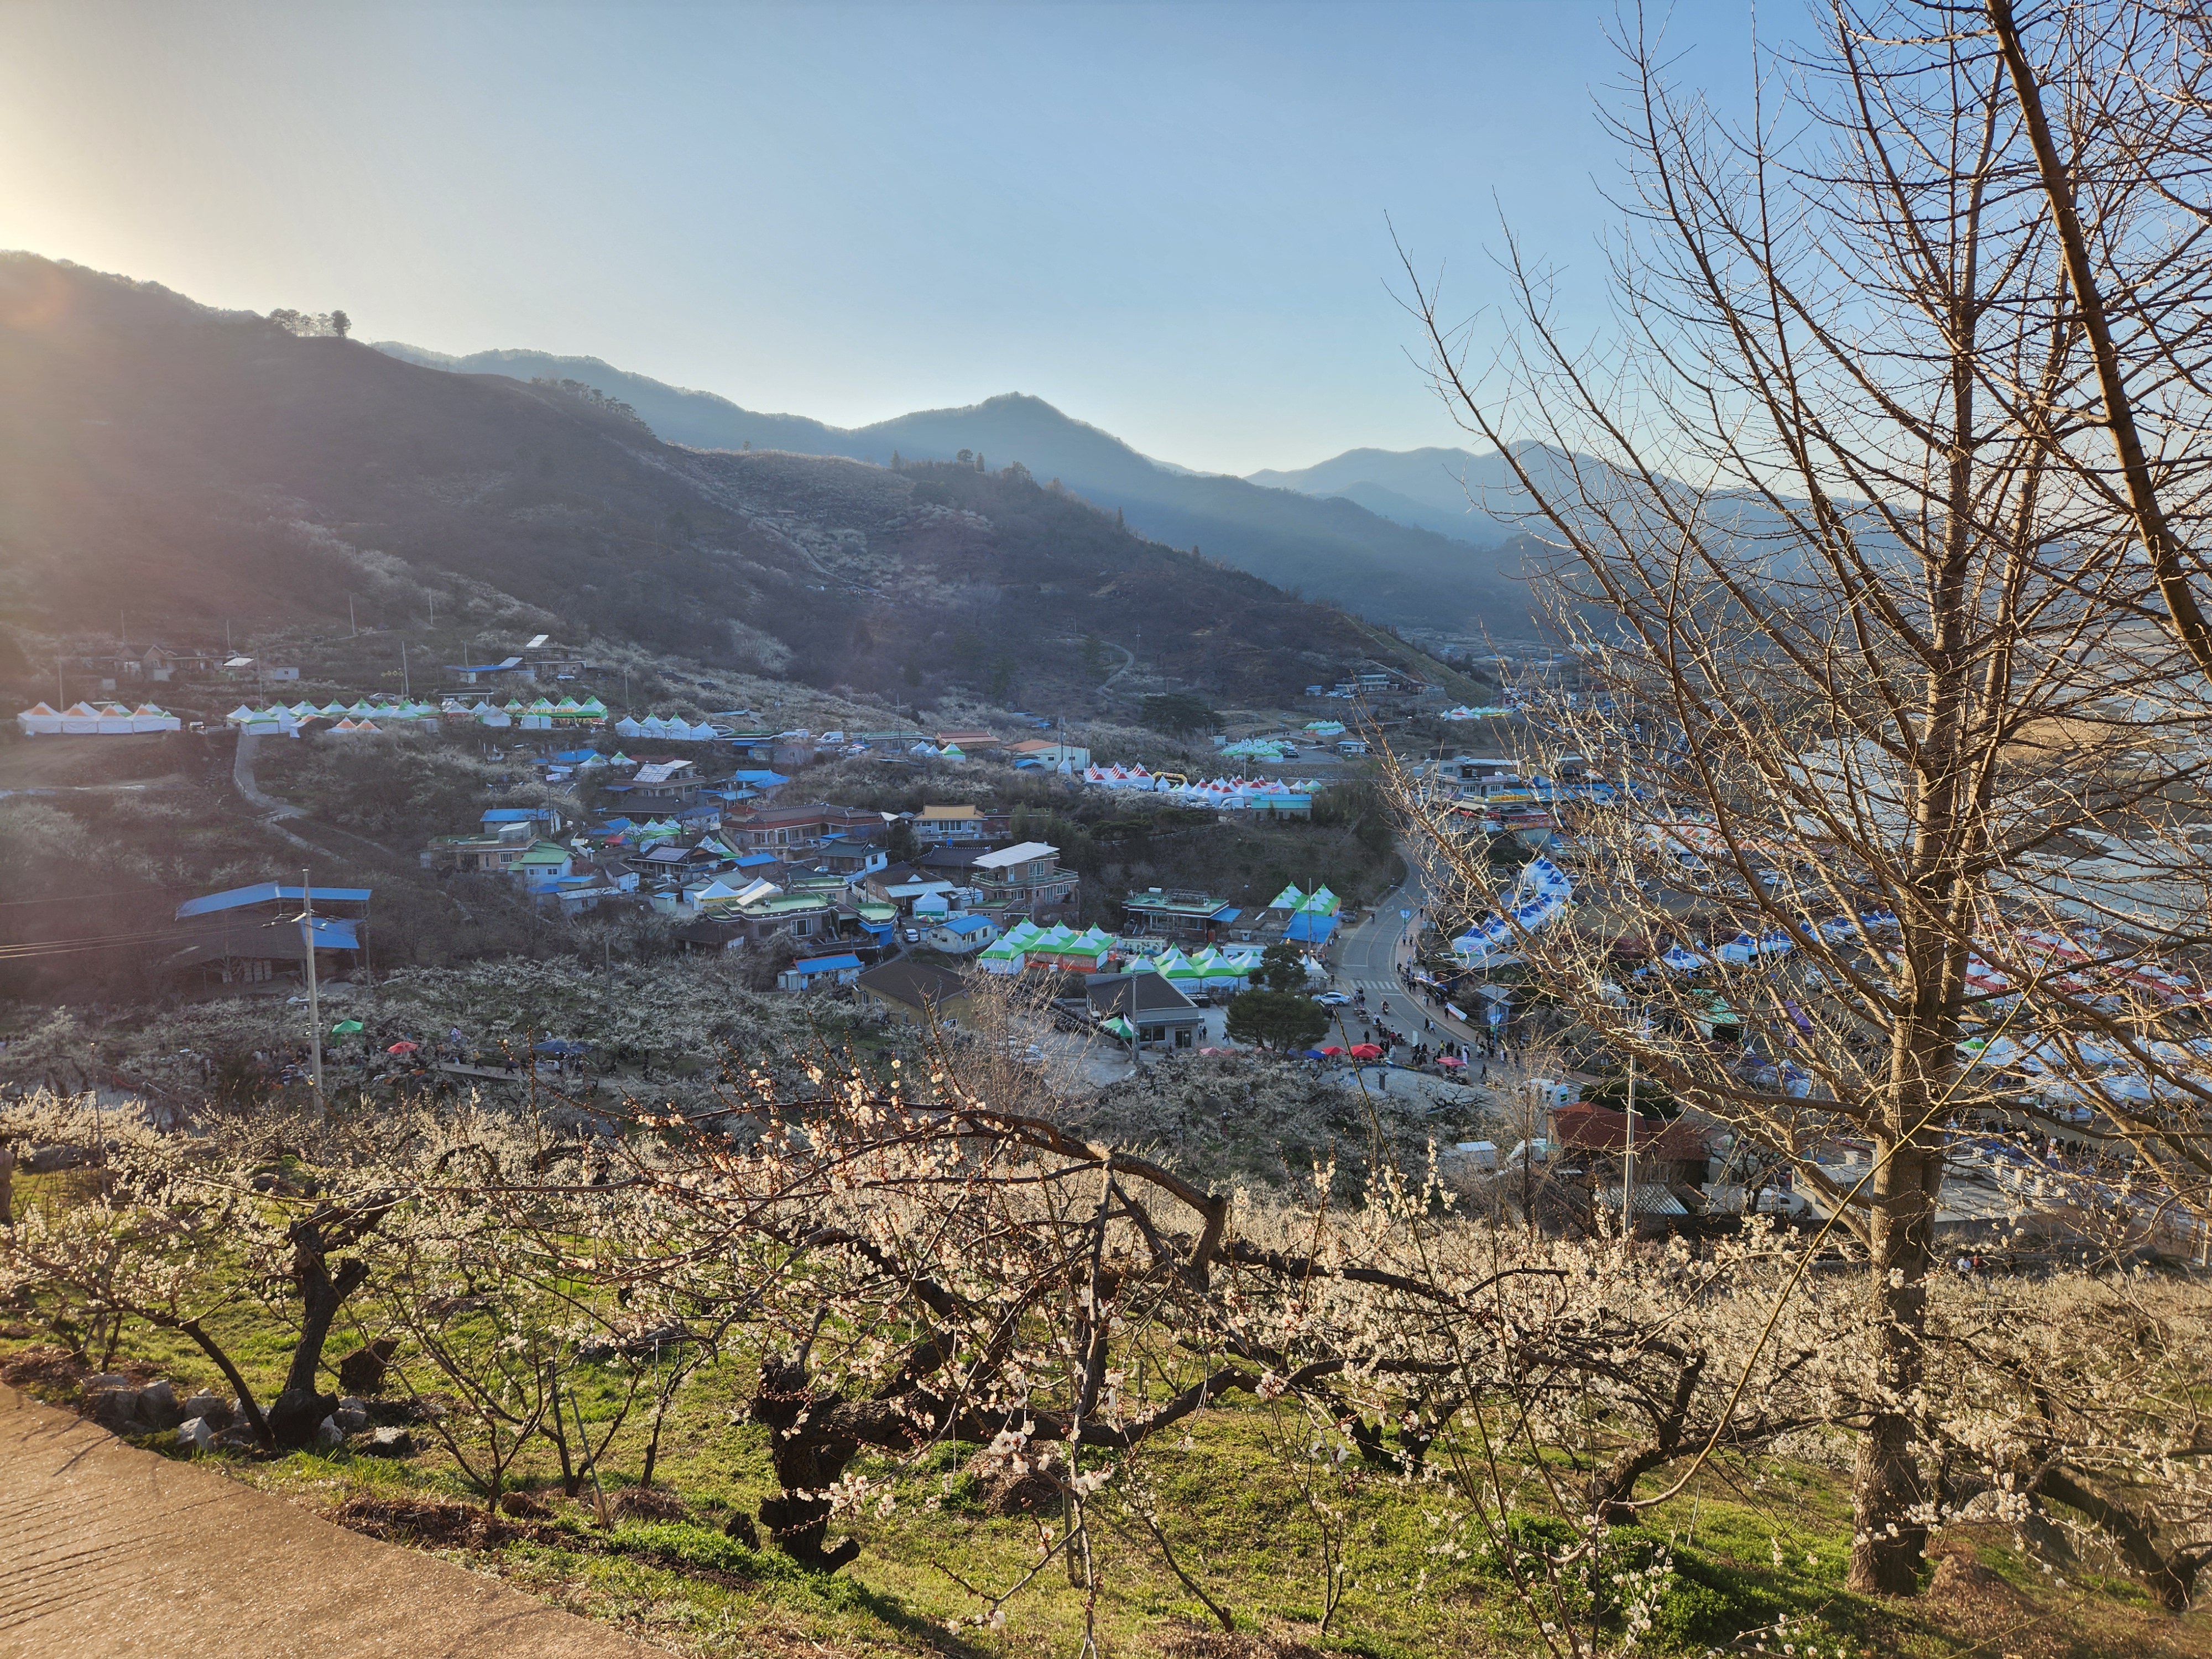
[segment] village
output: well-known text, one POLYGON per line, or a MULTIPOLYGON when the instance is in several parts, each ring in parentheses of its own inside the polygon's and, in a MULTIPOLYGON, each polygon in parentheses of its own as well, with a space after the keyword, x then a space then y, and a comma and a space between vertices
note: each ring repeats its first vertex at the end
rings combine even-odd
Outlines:
MULTIPOLYGON (((1407 1146, 1433 1140, 1455 1185, 1574 1230, 1608 1210, 1641 1229, 1700 1231, 1754 1212, 1819 1220, 1834 1195, 1647 1083, 1642 1102, 1609 1044, 1553 1012, 1530 944, 1554 929, 1607 952, 1629 984, 1654 972, 1691 984, 1684 1034, 1784 1096, 1810 1092, 1808 1071, 1737 1014, 1710 971, 1789 973, 1786 933, 1738 931, 1717 831, 1655 796, 1632 848, 1618 844, 1619 809, 1648 793, 1564 744, 1577 708, 1604 713, 1557 653, 1490 658, 1496 701, 1453 705, 1401 670, 1354 662, 1293 708, 1223 718, 1178 695, 1154 696, 1152 726, 969 708, 956 725, 818 705, 801 726, 766 717, 793 688, 756 683, 753 707, 708 708, 694 696, 624 702, 629 682, 538 635, 489 660, 448 665, 434 694, 353 693, 326 672, 234 654, 143 651, 69 664, 102 694, 18 713, 15 752, 172 742, 228 750, 234 788, 297 836, 286 776, 362 779, 441 753, 468 758, 477 793, 391 851, 407 870, 322 878, 273 865, 264 880, 180 895, 156 932, 131 935, 169 1004, 258 999, 297 1030, 261 1054, 276 1086, 299 1086, 325 1060, 357 1086, 495 1086, 543 1074, 631 1087, 653 1077, 651 1048, 525 1017, 496 1031, 375 1017, 377 978, 410 971, 384 918, 434 892, 497 891, 544 928, 594 941, 611 969, 618 941, 647 982, 726 964, 749 991, 898 1042, 978 1026, 978 997, 1019 1002, 1018 1047, 1109 1092, 1187 1060, 1295 1066, 1358 1098, 1390 1098, 1407 1146), (1390 771, 1489 872, 1475 887, 1405 853, 1375 780, 1390 771), (1669 938, 1626 927, 1622 897, 1679 922, 1669 938), (1194 849, 1221 836, 1242 839, 1233 867, 1194 849), (337 1014, 310 1030, 301 1001, 337 1014)), ((2114 1178, 2081 1162, 2100 1128, 2094 1103, 2068 1102, 2080 1139, 2027 1134, 2031 1113, 1991 1109, 1964 1127, 1947 1233, 1981 1240, 2021 1218, 2027 1187, 2052 1175, 2110 1199, 2114 1178)), ((1878 949, 1886 920, 1876 907, 1815 924, 1878 949)), ((1998 1037, 1990 1049, 2034 1107, 2035 1057, 1998 1037)), ((1838 1133, 1813 1160, 1847 1173, 1867 1148, 1838 1133)), ((1753 854, 1764 886, 1795 878, 1778 848, 1753 854)), ((2160 994, 2184 1018, 2203 994, 2170 975, 2160 994)))

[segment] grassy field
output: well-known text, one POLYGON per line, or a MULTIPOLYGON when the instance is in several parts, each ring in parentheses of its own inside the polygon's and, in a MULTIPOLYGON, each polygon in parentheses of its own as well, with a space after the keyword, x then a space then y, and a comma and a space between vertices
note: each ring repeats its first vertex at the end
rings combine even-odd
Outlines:
MULTIPOLYGON (((947 1448, 900 1483, 896 1508, 840 1519, 864 1547, 845 1571, 823 1577, 726 1534, 726 1523, 775 1491, 763 1431, 744 1419, 750 1376, 725 1364, 706 1368, 676 1397, 653 1493, 635 1490, 645 1442, 641 1419, 618 1434, 599 1470, 616 1524, 599 1528, 590 1494, 564 1498, 550 1448, 540 1443, 522 1462, 511 1513, 489 1514, 439 1449, 410 1457, 218 1455, 228 1473, 375 1535, 416 1545, 678 1651, 705 1654, 1076 1654, 1089 1618, 1104 1650, 1224 1659, 1311 1650, 1396 1659, 1442 1653, 1532 1654, 1546 1651, 1499 1559, 1462 1522, 1449 1448, 1440 1447, 1427 1479, 1308 1462, 1304 1419, 1285 1407, 1251 1404, 1214 1410, 1145 1454, 1134 1474, 1176 1565, 1235 1620, 1237 1636, 1225 1638, 1132 1510, 1126 1469, 1091 1508, 1095 1590, 1075 1590, 1055 1558, 991 1621, 981 1591, 1002 1594, 1036 1568, 1050 1514, 996 1513, 959 1449, 947 1448)), ((1601 1576, 1647 1565, 1664 1551, 1674 1565, 1641 1645, 1653 1651, 1758 1650, 1796 1655, 2021 1656, 2022 1659, 2212 1654, 2212 1620, 2163 1615, 2130 1584, 2077 1565, 2050 1572, 2000 1530, 1944 1534, 1926 1594, 1909 1602, 1873 1603, 1844 1589, 1850 1522, 1847 1475, 1816 1462, 1769 1462, 1757 1472, 1717 1466, 1640 1528, 1614 1529, 1601 1576)), ((0 1376, 58 1403, 72 1399, 78 1367, 18 1324, 0 1331, 0 1376)), ((136 1326, 125 1332, 115 1362, 136 1374, 214 1386, 214 1368, 183 1340, 136 1326)), ((258 1389, 272 1386, 283 1353, 273 1331, 242 1306, 213 1322, 258 1389)), ((586 1419, 608 1420, 619 1398, 614 1380, 584 1367, 574 1383, 586 1419)), ((23 1182, 18 1200, 67 1202, 66 1176, 23 1182)), ((1523 1541, 1540 1541, 1547 1523, 1531 1513, 1523 1541)), ((1608 1620, 1608 1649, 1625 1633, 1608 1620)))

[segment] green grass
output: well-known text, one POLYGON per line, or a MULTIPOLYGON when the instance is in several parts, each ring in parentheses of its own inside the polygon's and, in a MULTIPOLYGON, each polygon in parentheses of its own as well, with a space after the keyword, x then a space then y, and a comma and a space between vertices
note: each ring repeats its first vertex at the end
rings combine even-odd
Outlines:
MULTIPOLYGON (((552 1516, 500 1544, 439 1551, 584 1614, 690 1652, 995 1655, 1073 1653, 1084 1627, 1087 1602, 1056 1560, 1009 1604, 1001 1626, 977 1628, 984 1606, 965 1585, 1004 1590, 1036 1564, 1039 1522, 988 1514, 963 1448, 940 1448, 904 1474, 896 1507, 832 1525, 863 1544, 857 1564, 827 1577, 725 1535, 723 1523, 775 1491, 764 1432, 743 1419, 750 1376, 726 1363, 706 1369, 681 1396, 664 1435, 658 1484, 682 1496, 684 1518, 594 1526, 589 1498, 565 1499, 550 1446, 532 1446, 511 1483, 548 1504, 552 1516)), ((1391 1659, 1458 1653, 1529 1655, 1542 1650, 1498 1552, 1465 1523, 1443 1445, 1430 1479, 1409 1480, 1353 1463, 1316 1480, 1337 1518, 1326 1534, 1283 1449, 1303 1449, 1308 1433, 1296 1419, 1251 1403, 1217 1409, 1145 1452, 1140 1466, 1176 1558, 1245 1632, 1274 1631, 1325 1650, 1391 1659), (1322 1631, 1329 1543, 1346 1565, 1341 1601, 1322 1631)), ((2212 1655, 2212 1620, 2166 1618, 2125 1580, 2083 1571, 2060 1585, 2005 1534, 1976 1533, 1966 1544, 1999 1579, 1981 1603, 1873 1603, 1845 1589, 1850 1518, 1847 1476, 1811 1463, 1709 1467, 1688 1490, 1606 1540, 1599 1573, 1611 1635, 1620 1635, 1611 1575, 1671 1557, 1644 1650, 1697 1654, 1785 1618, 1794 1627, 1766 1651, 1909 1655, 1914 1659, 2212 1655)), ((1141 1650, 1170 1628, 1212 1622, 1141 1528, 1121 1517, 1117 1481, 1095 1510, 1096 1620, 1107 1653, 1141 1650)), ((357 1498, 480 1503, 441 1449, 402 1462, 336 1455, 221 1458, 234 1477, 325 1510, 357 1498)), ((281 1330, 243 1302, 208 1322, 258 1390, 272 1392, 289 1353, 281 1330)), ((215 1368, 185 1338, 133 1325, 121 1358, 189 1386, 218 1386, 215 1368)), ((638 1480, 646 1441, 642 1412, 617 1437, 600 1472, 611 1498, 638 1480)), ((615 1375, 580 1369, 574 1395, 587 1422, 610 1421, 623 1392, 615 1375)), ((1565 1528, 1531 1511, 1516 1527, 1524 1549, 1565 1538, 1565 1528)), ((1589 1616, 1586 1580, 1570 1590, 1568 1613, 1579 1625, 1589 1616)), ((882 1477, 892 1465, 863 1457, 853 1472, 882 1477)), ((328 1351, 333 1359, 355 1340, 343 1329, 328 1351)), ((0 1339, 0 1360, 29 1338, 0 1339)))

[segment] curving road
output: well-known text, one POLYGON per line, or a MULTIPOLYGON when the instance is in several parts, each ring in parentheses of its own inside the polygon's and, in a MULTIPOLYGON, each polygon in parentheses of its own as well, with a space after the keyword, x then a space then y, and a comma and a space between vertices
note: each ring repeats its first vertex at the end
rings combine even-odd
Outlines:
POLYGON ((1368 1009, 1378 1012, 1387 1001, 1394 1016, 1386 1023, 1411 1042, 1422 1038, 1421 1021, 1432 1019, 1442 1032, 1462 1042, 1480 1043, 1483 1034, 1474 1026, 1448 1015, 1440 1002, 1426 1006, 1407 991, 1399 975, 1401 966, 1412 961, 1414 925, 1431 898, 1418 865, 1401 847, 1408 875, 1400 886, 1377 901, 1368 919, 1340 934, 1334 951, 1333 975, 1335 988, 1348 994, 1364 990, 1368 1009), (1411 920, 1401 914, 1402 910, 1414 913, 1411 920))

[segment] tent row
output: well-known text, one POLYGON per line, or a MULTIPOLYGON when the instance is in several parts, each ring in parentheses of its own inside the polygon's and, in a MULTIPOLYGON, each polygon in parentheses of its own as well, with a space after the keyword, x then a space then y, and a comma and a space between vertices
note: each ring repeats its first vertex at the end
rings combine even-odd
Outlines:
POLYGON ((1102 971, 1115 945, 1113 937, 1096 927, 1079 933, 1060 923, 1047 930, 1027 920, 1018 922, 980 954, 979 960, 986 971, 1004 975, 1018 973, 1032 964, 1060 971, 1093 973, 1102 971))
POLYGON ((1463 964, 1472 967, 1499 966, 1518 959, 1511 954, 1520 939, 1551 925, 1566 912, 1572 901, 1573 884, 1566 871, 1548 858, 1537 858, 1525 866, 1505 907, 1451 941, 1452 952, 1463 964))
POLYGON ((1437 717, 1441 720, 1457 722, 1482 719, 1510 717, 1516 712, 1514 708, 1502 706, 1472 707, 1462 704, 1442 712, 1437 717))
POLYGON ((1154 775, 1140 764, 1127 767, 1093 765, 1084 769, 1083 781, 1095 787, 1117 790, 1132 789, 1164 793, 1179 802, 1224 810, 1306 810, 1321 785, 1316 780, 1292 781, 1237 776, 1187 781, 1174 775, 1154 775))
POLYGON ((118 702, 88 703, 82 701, 60 712, 42 702, 16 715, 19 726, 25 736, 58 734, 85 735, 114 735, 180 731, 180 718, 150 703, 133 707, 118 702))
POLYGON ((657 716, 648 715, 643 721, 627 715, 614 723, 614 730, 618 737, 627 739, 646 738, 666 740, 708 742, 720 740, 726 734, 703 721, 695 725, 678 718, 665 720, 657 716))

